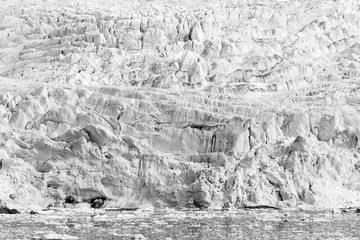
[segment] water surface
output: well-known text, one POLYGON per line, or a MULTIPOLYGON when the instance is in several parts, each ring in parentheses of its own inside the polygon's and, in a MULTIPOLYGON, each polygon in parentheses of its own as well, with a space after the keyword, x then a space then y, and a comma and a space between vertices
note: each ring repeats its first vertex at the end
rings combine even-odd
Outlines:
POLYGON ((204 240, 239 239, 360 239, 360 215, 355 213, 335 214, 328 212, 288 212, 273 210, 248 210, 226 211, 185 211, 165 210, 147 211, 143 210, 132 212, 111 212, 97 211, 84 213, 71 211, 59 212, 51 212, 45 215, 31 215, 27 214, 13 215, 0 215, 0 239, 27 239, 49 232, 64 233, 84 239, 90 240, 109 239, 131 239, 132 234, 141 234, 149 239, 200 239, 204 240))

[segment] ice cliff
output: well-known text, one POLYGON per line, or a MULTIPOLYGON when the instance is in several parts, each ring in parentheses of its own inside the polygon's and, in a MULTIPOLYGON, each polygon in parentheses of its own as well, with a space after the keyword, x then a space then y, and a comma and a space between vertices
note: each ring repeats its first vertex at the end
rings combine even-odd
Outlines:
POLYGON ((2 161, 0 172, 0 199, 11 204, 45 206, 56 201, 64 201, 67 196, 72 196, 79 201, 88 201, 100 197, 132 205, 151 204, 157 207, 238 207, 250 205, 269 205, 283 207, 306 205, 325 207, 353 206, 360 204, 360 117, 359 112, 360 100, 357 81, 360 73, 360 6, 356 0, 328 1, 293 0, 285 1, 100 1, 46 1, 27 0, 4 2, 0 7, 0 157, 2 161))

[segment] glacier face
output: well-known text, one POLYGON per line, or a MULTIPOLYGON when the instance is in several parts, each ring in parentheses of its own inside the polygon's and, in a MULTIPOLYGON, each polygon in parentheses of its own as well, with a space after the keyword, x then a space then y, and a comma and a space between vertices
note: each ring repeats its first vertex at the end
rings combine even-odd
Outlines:
POLYGON ((357 1, 203 1, 195 3, 190 1, 79 1, 25 1, 5 2, 0 8, 0 130, 0 154, 3 164, 0 174, 0 199, 9 204, 25 205, 32 204, 44 206, 54 202, 64 201, 67 196, 74 196, 79 202, 101 197, 113 200, 121 205, 136 205, 203 207, 239 207, 249 205, 270 205, 282 207, 312 206, 327 207, 353 206, 359 203, 359 120, 357 84, 360 47, 359 40, 359 15, 357 1))

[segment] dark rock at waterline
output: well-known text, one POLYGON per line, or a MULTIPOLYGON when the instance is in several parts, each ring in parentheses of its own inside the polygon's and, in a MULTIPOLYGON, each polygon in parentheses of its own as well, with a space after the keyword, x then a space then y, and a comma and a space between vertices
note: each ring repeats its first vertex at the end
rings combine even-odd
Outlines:
POLYGON ((355 213, 360 213, 360 208, 356 208, 355 211, 355 213))
POLYGON ((254 206, 244 206, 243 209, 269 209, 280 210, 282 209, 274 206, 264 205, 256 205, 254 206))
POLYGON ((204 204, 203 202, 197 201, 194 200, 194 203, 193 203, 195 207, 201 209, 199 210, 203 210, 207 209, 209 204, 204 204))
POLYGON ((14 209, 9 209, 8 207, 4 206, 0 206, 0 214, 19 214, 20 212, 18 210, 14 209))
POLYGON ((140 208, 135 207, 137 208, 109 208, 104 210, 107 211, 121 211, 119 212, 126 211, 135 211, 139 209, 140 208))
POLYGON ((75 198, 72 196, 67 196, 65 199, 65 203, 72 204, 76 204, 77 203, 75 198))
POLYGON ((90 201, 91 205, 91 208, 101 208, 104 204, 106 200, 106 198, 104 197, 98 197, 100 198, 95 198, 90 201))
POLYGON ((95 200, 92 204, 91 202, 91 208, 101 208, 104 204, 105 201, 101 199, 99 199, 95 200))
POLYGON ((39 213, 32 210, 31 210, 29 214, 32 215, 34 215, 39 214, 39 213))

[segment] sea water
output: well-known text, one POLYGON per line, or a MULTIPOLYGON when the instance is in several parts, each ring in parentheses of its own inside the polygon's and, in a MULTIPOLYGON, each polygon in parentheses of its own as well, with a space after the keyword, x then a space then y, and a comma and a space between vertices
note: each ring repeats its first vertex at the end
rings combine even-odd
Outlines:
POLYGON ((95 210, 87 212, 75 211, 51 211, 34 215, 27 214, 9 215, 0 215, 0 239, 29 239, 50 232, 75 236, 85 240, 114 239, 130 239, 135 234, 140 234, 149 239, 199 239, 203 240, 238 239, 289 239, 293 240, 300 239, 360 239, 360 215, 355 213, 331 213, 330 211, 316 212, 268 210, 205 211, 195 210, 164 210, 113 211, 95 210))

